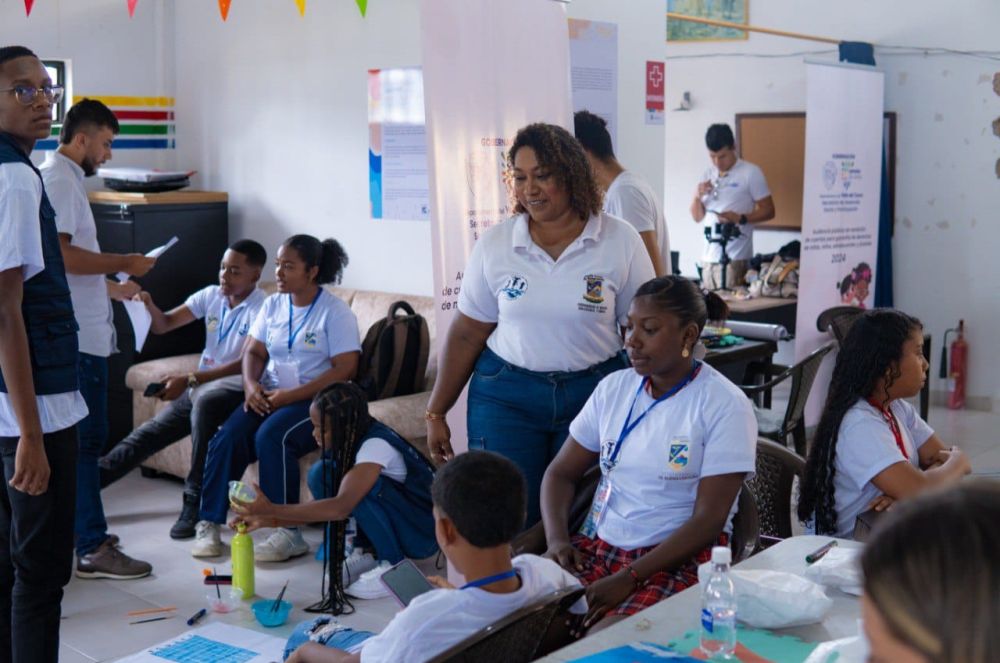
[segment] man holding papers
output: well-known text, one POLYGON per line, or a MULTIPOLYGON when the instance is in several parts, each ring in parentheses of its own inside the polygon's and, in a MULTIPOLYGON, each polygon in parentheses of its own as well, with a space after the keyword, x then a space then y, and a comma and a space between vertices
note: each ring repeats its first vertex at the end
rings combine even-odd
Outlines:
POLYGON ((99 101, 84 99, 66 112, 58 150, 49 154, 40 169, 50 201, 56 212, 56 224, 73 305, 79 327, 79 386, 90 413, 79 424, 75 529, 77 562, 76 576, 90 578, 132 579, 148 575, 152 568, 150 564, 130 558, 117 547, 117 537, 109 536, 100 494, 100 477, 98 464, 108 433, 107 415, 108 357, 117 350, 110 299, 127 300, 141 291, 139 285, 131 281, 119 282, 106 279, 105 274, 120 272, 136 276, 143 276, 154 266, 156 259, 137 254, 106 254, 100 252, 95 225, 83 179, 96 173, 97 167, 111 158, 111 144, 120 127, 113 113, 99 101))

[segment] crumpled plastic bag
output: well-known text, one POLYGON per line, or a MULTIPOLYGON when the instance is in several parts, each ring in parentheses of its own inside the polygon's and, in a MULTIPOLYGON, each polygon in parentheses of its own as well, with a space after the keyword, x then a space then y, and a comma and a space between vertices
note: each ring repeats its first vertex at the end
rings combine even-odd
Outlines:
MULTIPOLYGON (((729 573, 734 585, 737 601, 737 619, 755 628, 783 628, 821 622, 834 604, 820 585, 799 575, 779 571, 731 569, 729 573)), ((706 582, 711 571, 711 562, 699 565, 699 583, 706 582)))
POLYGON ((842 548, 834 546, 820 560, 807 567, 805 577, 822 585, 837 587, 849 594, 860 595, 863 580, 859 562, 861 548, 842 548))
POLYGON ((803 663, 861 663, 865 663, 868 658, 868 648, 867 641, 862 636, 853 636, 845 638, 820 643, 803 663))

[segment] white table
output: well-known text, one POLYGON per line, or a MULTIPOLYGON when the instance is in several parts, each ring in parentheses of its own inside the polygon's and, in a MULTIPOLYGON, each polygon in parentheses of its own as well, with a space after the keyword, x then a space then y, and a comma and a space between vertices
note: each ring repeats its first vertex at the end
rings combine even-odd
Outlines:
MULTIPOLYGON (((665 645, 690 631, 700 629, 700 585, 695 585, 606 629, 555 652, 541 661, 567 661, 638 641, 652 642, 665 645), (636 626, 648 622, 650 626, 644 629, 636 626)), ((859 598, 828 587, 826 592, 833 600, 833 606, 822 623, 777 630, 776 633, 796 636, 807 642, 820 642, 857 635, 860 607, 859 598)), ((803 575, 807 566, 804 557, 832 539, 825 536, 804 535, 786 539, 735 566, 742 569, 758 569, 784 571, 803 575)), ((859 542, 840 540, 839 545, 843 547, 860 547, 859 542)))

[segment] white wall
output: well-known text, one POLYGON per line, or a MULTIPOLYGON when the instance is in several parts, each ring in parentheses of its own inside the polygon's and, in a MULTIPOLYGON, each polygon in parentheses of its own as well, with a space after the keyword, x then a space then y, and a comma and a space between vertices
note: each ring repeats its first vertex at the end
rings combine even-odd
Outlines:
MULTIPOLYGON (((886 110, 898 112, 894 277, 896 306, 921 318, 934 338, 934 373, 943 331, 964 317, 968 326, 972 360, 968 389, 981 407, 1000 395, 1000 356, 988 348, 1000 321, 995 287, 1000 273, 995 256, 1000 240, 994 223, 1000 202, 1000 183, 992 172, 1000 151, 1000 141, 990 135, 989 125, 1000 113, 1000 99, 989 87, 993 72, 1000 71, 1000 62, 951 56, 895 55, 877 50, 875 59, 886 74, 886 110)), ((690 272, 704 242, 700 227, 691 222, 687 212, 698 176, 707 161, 703 140, 704 130, 713 121, 733 122, 737 112, 802 111, 806 102, 803 58, 708 57, 667 60, 667 107, 675 106, 683 90, 691 90, 695 105, 691 112, 668 113, 666 135, 665 202, 673 247, 681 250, 684 272, 690 272)), ((998 50, 995 27, 1000 24, 1000 4, 992 0, 973 0, 944 4, 927 0, 847 0, 837 3, 809 3, 808 8, 792 0, 750 2, 751 24, 878 44, 934 46, 965 50, 998 50)), ((667 57, 728 53, 770 54, 832 49, 831 45, 753 34, 746 42, 666 45, 667 57)), ((771 231, 755 234, 755 249, 766 253, 788 240, 792 234, 771 231)), ((931 388, 943 388, 935 376, 931 388)))
MULTIPOLYGON (((181 2, 176 5, 178 126, 178 166, 200 169, 205 186, 231 193, 231 236, 249 235, 265 241, 269 250, 295 231, 340 238, 352 259, 343 279, 347 286, 425 294, 432 291, 429 223, 370 220, 368 214, 366 72, 369 68, 420 65, 419 4, 413 0, 381 0, 369 4, 367 17, 362 19, 353 2, 309 3, 305 19, 300 18, 293 3, 234 3, 227 23, 220 22, 214 2, 181 2)), ((570 16, 619 24, 620 106, 619 157, 652 183, 663 179, 662 128, 643 125, 645 60, 662 56, 662 1, 644 0, 616 3, 603 0, 579 0, 568 7, 570 16)), ((531 52, 513 47, 496 57, 531 57, 531 52)), ((525 81, 525 94, 533 94, 530 81, 525 81)))
MULTIPOLYGON (((134 19, 129 19, 125 2, 121 0, 92 0, 68 2, 39 1, 35 3, 30 17, 26 17, 23 2, 12 0, 0 3, 1 45, 19 44, 28 47, 43 59, 71 59, 73 89, 69 93, 79 95, 174 96, 173 3, 145 1, 139 4, 134 19)), ((174 166, 174 150, 117 150, 111 165, 137 165, 170 168, 174 166)), ((35 154, 35 161, 42 159, 42 154, 35 154)))

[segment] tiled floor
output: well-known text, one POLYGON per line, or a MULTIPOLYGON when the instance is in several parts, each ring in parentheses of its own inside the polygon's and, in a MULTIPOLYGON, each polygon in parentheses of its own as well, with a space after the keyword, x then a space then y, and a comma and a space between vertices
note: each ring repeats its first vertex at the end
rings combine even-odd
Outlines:
MULTIPOLYGON (((229 554, 217 559, 197 560, 189 555, 191 541, 172 541, 167 534, 179 510, 181 502, 181 484, 162 479, 144 479, 136 472, 104 491, 104 503, 110 530, 121 537, 123 549, 130 555, 150 562, 155 569, 151 577, 132 581, 82 580, 74 577, 67 588, 63 604, 60 662, 112 661, 183 633, 188 629, 184 621, 206 604, 206 590, 213 589, 202 584, 202 569, 215 566, 220 573, 230 573, 229 554), (169 620, 129 626, 126 613, 133 610, 176 605, 176 616, 169 620)), ((240 611, 226 615, 211 615, 204 621, 217 620, 260 630, 285 638, 297 622, 313 617, 302 609, 319 600, 322 577, 321 565, 311 554, 283 564, 258 564, 255 577, 258 596, 274 597, 287 579, 289 585, 285 598, 295 606, 287 625, 273 629, 265 629, 256 623, 246 604, 240 611)), ((356 612, 340 619, 353 627, 378 631, 392 618, 399 606, 391 599, 354 600, 356 612)), ((323 540, 320 528, 306 528, 305 536, 313 550, 323 540)), ((434 558, 419 563, 424 572, 434 573, 434 558)))
MULTIPOLYGON (((136 581, 82 580, 74 578, 68 587, 64 601, 60 660, 66 663, 113 660, 187 631, 184 620, 205 605, 205 586, 201 584, 202 569, 216 565, 220 572, 229 572, 228 555, 217 560, 199 561, 189 555, 190 542, 173 541, 166 535, 180 507, 181 485, 167 480, 149 480, 134 473, 104 492, 104 502, 111 531, 120 535, 125 551, 154 565, 154 576, 136 581), (130 626, 127 611, 169 605, 177 606, 177 616, 170 620, 130 626)), ((928 421, 947 444, 958 444, 970 455, 975 473, 1000 478, 1000 444, 996 431, 1000 430, 1000 413, 958 412, 932 408, 928 421)), ((287 625, 270 631, 279 636, 286 636, 294 624, 310 616, 301 609, 320 598, 321 566, 310 555, 284 564, 257 565, 256 586, 259 596, 274 596, 287 579, 290 584, 286 595, 296 607, 287 625)), ((391 598, 371 601, 355 600, 356 613, 342 617, 342 621, 357 628, 380 630, 398 609, 391 598)), ((246 607, 235 614, 208 617, 261 630, 246 607)), ((321 529, 307 528, 306 537, 313 549, 322 539, 321 529)), ((433 559, 421 564, 428 573, 433 569, 433 559)))

